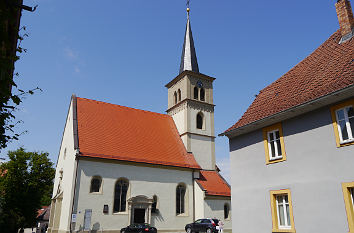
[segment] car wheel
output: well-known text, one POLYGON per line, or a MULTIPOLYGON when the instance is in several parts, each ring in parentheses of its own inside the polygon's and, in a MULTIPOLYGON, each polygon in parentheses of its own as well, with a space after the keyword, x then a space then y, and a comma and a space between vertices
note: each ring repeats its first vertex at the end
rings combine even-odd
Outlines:
POLYGON ((192 233, 192 229, 191 228, 187 228, 186 231, 188 233, 192 233))
POLYGON ((121 233, 126 233, 126 231, 124 230, 122 230, 121 233))
POLYGON ((209 227, 206 231, 206 233, 212 233, 211 229, 209 227))

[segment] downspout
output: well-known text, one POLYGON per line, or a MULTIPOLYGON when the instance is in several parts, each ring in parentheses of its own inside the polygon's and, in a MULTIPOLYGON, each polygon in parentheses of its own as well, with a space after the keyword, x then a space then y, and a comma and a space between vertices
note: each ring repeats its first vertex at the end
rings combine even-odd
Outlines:
POLYGON ((193 168, 192 173, 192 177, 193 191, 193 223, 195 220, 195 187, 194 172, 195 172, 193 168))
POLYGON ((76 152, 75 155, 76 164, 75 167, 75 175, 73 191, 74 191, 73 195, 71 212, 69 216, 70 216, 70 233, 72 233, 72 214, 74 210, 74 206, 76 194, 76 189, 77 179, 78 169, 79 155, 80 151, 79 150, 78 131, 77 111, 77 100, 75 95, 73 93, 72 97, 73 107, 73 130, 74 144, 74 148, 76 152))
POLYGON ((72 214, 74 210, 74 205, 76 194, 76 185, 77 181, 78 165, 79 157, 78 159, 79 152, 78 148, 75 155, 76 164, 75 168, 76 172, 75 173, 74 188, 74 192, 73 196, 72 205, 70 216, 70 233, 72 233, 72 214))

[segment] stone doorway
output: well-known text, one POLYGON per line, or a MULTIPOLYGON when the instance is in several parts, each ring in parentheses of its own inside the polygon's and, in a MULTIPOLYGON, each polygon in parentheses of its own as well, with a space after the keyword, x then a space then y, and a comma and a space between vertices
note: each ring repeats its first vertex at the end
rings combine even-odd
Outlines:
POLYGON ((138 195, 140 196, 133 197, 128 200, 128 208, 129 218, 130 224, 139 223, 146 223, 150 224, 151 222, 151 212, 153 200, 145 196, 142 195, 138 195))

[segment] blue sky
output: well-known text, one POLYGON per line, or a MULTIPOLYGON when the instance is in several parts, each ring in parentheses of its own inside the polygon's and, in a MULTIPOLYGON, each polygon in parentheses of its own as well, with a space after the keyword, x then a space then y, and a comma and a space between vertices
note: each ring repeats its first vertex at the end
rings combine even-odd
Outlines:
MULTIPOLYGON (((16 116, 25 122, 18 127, 18 131, 29 130, 19 140, 12 143, 0 153, 0 157, 6 157, 7 151, 23 146, 28 150, 49 151, 51 160, 56 161, 70 98, 73 93, 79 96, 131 107, 163 113, 167 107, 167 89, 163 86, 174 78, 178 73, 186 19, 186 0, 103 0, 99 1, 87 0, 23 0, 26 5, 40 5, 35 13, 24 12, 20 23, 26 26, 30 36, 21 44, 29 50, 16 64, 16 71, 20 73, 19 87, 27 90, 39 86, 43 91, 27 98, 22 105, 16 116)), ((334 5, 336 1, 312 0, 283 1, 279 0, 266 1, 262 0, 245 1, 231 0, 218 1, 206 0, 191 0, 191 23, 199 65, 200 72, 214 77, 215 130, 218 135, 237 121, 254 99, 254 95, 283 74, 307 56, 339 28, 334 5)), ((229 166, 228 139, 224 137, 216 137, 217 161, 227 179, 229 179, 229 166)))

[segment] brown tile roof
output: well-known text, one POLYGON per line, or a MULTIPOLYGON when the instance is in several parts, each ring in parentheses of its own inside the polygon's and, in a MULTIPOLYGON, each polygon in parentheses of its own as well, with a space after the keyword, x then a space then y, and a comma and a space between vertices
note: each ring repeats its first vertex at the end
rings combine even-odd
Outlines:
POLYGON ((140 110, 107 103, 83 98, 77 98, 77 115, 80 156, 136 162, 180 167, 200 169, 192 154, 187 153, 173 120, 169 115, 140 110))
POLYGON ((277 80, 262 90, 238 122, 224 132, 224 134, 232 130, 271 116, 302 104, 315 100, 320 97, 327 95, 345 88, 354 85, 354 37, 345 43, 339 44, 342 35, 339 30, 326 41, 310 55, 277 80))
POLYGON ((231 191, 230 187, 217 171, 209 171, 203 170, 201 171, 200 172, 201 176, 197 181, 202 187, 206 192, 207 195, 224 196, 231 196, 231 191))

